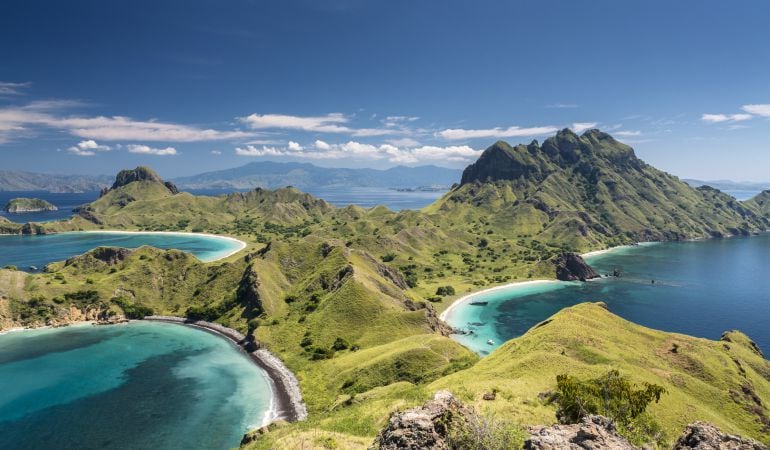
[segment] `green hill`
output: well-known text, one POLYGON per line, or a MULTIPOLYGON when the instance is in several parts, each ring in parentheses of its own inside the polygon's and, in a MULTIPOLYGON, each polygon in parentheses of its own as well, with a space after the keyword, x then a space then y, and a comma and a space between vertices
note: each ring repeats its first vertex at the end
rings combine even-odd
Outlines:
POLYGON ((6 212, 13 213, 48 211, 55 211, 59 209, 56 206, 45 200, 34 198, 14 198, 9 201, 4 208, 6 212))
POLYGON ((745 202, 748 208, 753 208, 766 217, 770 217, 770 190, 765 190, 751 199, 745 202))
POLYGON ((494 212, 495 228, 503 231, 507 228, 517 235, 523 234, 544 242, 563 243, 580 250, 640 241, 698 238, 745 234, 768 228, 770 221, 750 205, 746 205, 710 187, 693 188, 677 178, 646 164, 635 155, 633 149, 598 130, 590 130, 579 136, 566 129, 539 145, 537 141, 513 147, 504 142, 498 142, 486 150, 476 162, 465 169, 460 185, 428 208, 429 212, 457 218, 474 218, 481 211, 494 212))
MULTIPOLYGON (((43 275, 0 270, 0 278, 14 287, 0 292, 0 324, 53 324, 73 318, 72 308, 118 315, 150 307, 156 314, 184 315, 214 321, 254 335, 296 372, 310 412, 310 420, 273 431, 256 442, 256 447, 297 447, 325 436, 353 445, 370 442, 392 409, 421 403, 439 388, 448 388, 464 399, 522 425, 553 420, 554 408, 538 400, 538 394, 553 388, 558 372, 588 377, 615 367, 639 381, 653 381, 669 389, 668 397, 653 410, 669 431, 697 418, 713 421, 726 430, 764 439, 768 431, 762 431, 770 374, 764 359, 752 353, 746 337, 733 332, 719 343, 645 329, 621 320, 595 305, 583 305, 560 312, 551 321, 508 343, 479 363, 478 357, 448 337, 449 331, 436 314, 464 292, 519 279, 556 277, 555 261, 564 251, 585 251, 633 241, 709 237, 748 233, 769 228, 764 194, 743 204, 712 188, 695 189, 637 159, 631 148, 594 129, 578 136, 566 130, 542 143, 515 146, 497 142, 464 172, 461 183, 426 210, 393 212, 385 208, 336 207, 292 188, 210 196, 183 194, 145 167, 122 172, 98 200, 80 209, 77 218, 28 228, 30 232, 99 229, 202 231, 235 236, 248 243, 247 249, 220 262, 202 263, 184 253, 145 248, 126 253, 102 248, 51 266, 43 275), (479 400, 491 388, 501 392, 494 403, 479 400)), ((2 221, 0 228, 22 229, 2 221)))

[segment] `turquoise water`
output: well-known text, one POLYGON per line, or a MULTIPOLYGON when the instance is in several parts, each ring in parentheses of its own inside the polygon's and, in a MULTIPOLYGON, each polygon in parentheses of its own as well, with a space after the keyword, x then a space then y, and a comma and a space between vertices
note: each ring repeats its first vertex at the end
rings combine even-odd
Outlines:
POLYGON ((87 449, 91 448, 160 449, 198 448, 223 449, 236 447, 245 431, 261 424, 270 405, 271 389, 265 374, 229 341, 207 332, 179 325, 144 322, 134 322, 125 325, 109 326, 82 325, 65 328, 0 334, 0 449, 55 448, 87 449))
POLYGON ((487 306, 460 305, 449 313, 447 320, 452 326, 474 331, 473 335, 456 335, 458 340, 480 354, 486 354, 507 340, 524 334, 529 328, 565 307, 588 301, 604 301, 612 312, 626 319, 648 327, 717 340, 724 330, 738 329, 746 333, 765 351, 770 351, 770 235, 764 234, 756 237, 644 245, 622 249, 588 258, 588 262, 604 275, 617 267, 624 275, 620 278, 605 278, 584 283, 574 282, 554 282, 513 287, 474 296, 472 301, 490 301, 487 306), (490 338, 495 342, 492 346, 487 343, 490 338))
POLYGON ((84 253, 99 246, 106 246, 136 248, 146 245, 166 249, 176 249, 188 252, 205 262, 221 258, 239 248, 239 244, 232 240, 214 236, 207 236, 181 233, 177 234, 171 233, 156 234, 108 232, 102 233, 69 232, 46 235, 20 236, 16 235, 0 235, 0 267, 13 264, 23 271, 32 266, 42 268, 51 262, 60 261, 84 253))

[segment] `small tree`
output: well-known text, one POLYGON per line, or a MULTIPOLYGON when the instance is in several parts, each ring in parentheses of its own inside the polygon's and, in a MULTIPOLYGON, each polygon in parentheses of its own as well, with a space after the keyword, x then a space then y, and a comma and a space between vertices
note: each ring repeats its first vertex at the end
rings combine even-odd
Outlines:
POLYGON ((622 425, 628 425, 643 413, 650 403, 659 401, 662 394, 666 392, 663 387, 645 382, 639 389, 616 370, 612 370, 598 378, 582 381, 571 376, 562 374, 557 376, 557 387, 558 391, 555 396, 555 400, 558 404, 557 418, 563 423, 577 423, 585 416, 593 414, 603 415, 622 425))

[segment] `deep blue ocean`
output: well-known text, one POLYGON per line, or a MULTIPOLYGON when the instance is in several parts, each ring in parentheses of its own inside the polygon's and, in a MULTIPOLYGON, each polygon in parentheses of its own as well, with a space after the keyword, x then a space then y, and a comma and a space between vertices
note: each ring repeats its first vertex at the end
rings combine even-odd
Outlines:
POLYGON ((601 273, 606 274, 617 268, 623 273, 622 278, 606 278, 585 282, 549 282, 538 284, 527 284, 476 295, 471 300, 490 301, 487 306, 477 306, 466 303, 455 308, 447 316, 452 326, 474 330, 475 335, 457 336, 458 340, 481 354, 486 354, 507 340, 524 334, 529 328, 565 307, 582 302, 605 302, 611 311, 628 320, 648 327, 718 340, 723 331, 736 329, 746 332, 765 352, 770 352, 770 233, 752 237, 643 245, 620 249, 586 259, 601 273), (491 338, 495 345, 486 343, 491 338))
POLYGON ((261 425, 270 408, 271 386, 264 373, 230 342, 207 332, 179 325, 144 322, 134 322, 129 324, 112 326, 79 325, 66 328, 13 332, 0 337, 0 449, 177 449, 190 448, 223 449, 237 447, 244 432, 261 425))

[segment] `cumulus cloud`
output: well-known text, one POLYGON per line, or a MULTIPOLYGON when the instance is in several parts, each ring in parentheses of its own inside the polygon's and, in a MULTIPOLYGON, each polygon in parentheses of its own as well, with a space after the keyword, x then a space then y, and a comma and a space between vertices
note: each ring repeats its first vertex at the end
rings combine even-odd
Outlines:
POLYGON ((516 137, 537 136, 555 133, 559 129, 552 126, 545 126, 524 128, 516 126, 512 126, 507 128, 498 127, 489 129, 446 129, 438 132, 437 135, 445 139, 452 140, 456 140, 480 138, 499 138, 516 137))
POLYGON ((748 113, 760 116, 766 117, 770 117, 770 104, 749 104, 742 106, 742 110, 748 113))
POLYGON ((97 152, 101 152, 110 151, 111 147, 104 145, 99 144, 93 140, 85 140, 80 142, 74 146, 68 148, 67 151, 73 154, 80 156, 94 156, 97 152))
POLYGON ((348 126, 349 118, 339 113, 333 113, 322 116, 298 116, 278 114, 253 114, 240 118, 240 121, 246 124, 253 129, 274 129, 295 130, 320 133, 344 133, 359 137, 366 137, 379 136, 396 133, 396 130, 372 128, 352 128, 348 126))
POLYGON ((252 145, 236 148, 235 153, 240 156, 259 157, 267 156, 278 157, 288 157, 320 160, 345 159, 386 161, 399 164, 415 164, 425 162, 468 162, 477 158, 481 151, 475 150, 468 146, 435 146, 401 147, 390 144, 375 145, 353 141, 337 144, 331 144, 317 139, 312 149, 300 146, 301 150, 268 146, 257 147, 252 145))
POLYGON ((582 122, 578 123, 573 123, 571 129, 576 133, 581 133, 584 131, 595 128, 597 127, 598 123, 594 122, 582 122))
POLYGON ((305 148, 298 143, 294 141, 289 141, 288 143, 288 147, 287 147, 290 151, 299 152, 303 150, 305 148))
MULTIPOLYGON (((710 123, 735 122, 743 121, 751 119, 753 116, 750 114, 745 114, 739 113, 737 114, 702 114, 701 119, 702 121, 710 123)), ((745 105, 748 106, 762 106, 760 105, 745 105)))
POLYGON ((166 156, 177 155, 178 153, 176 149, 172 147, 160 148, 155 148, 145 145, 138 145, 132 144, 126 146, 129 152, 131 153, 162 156, 166 156))

